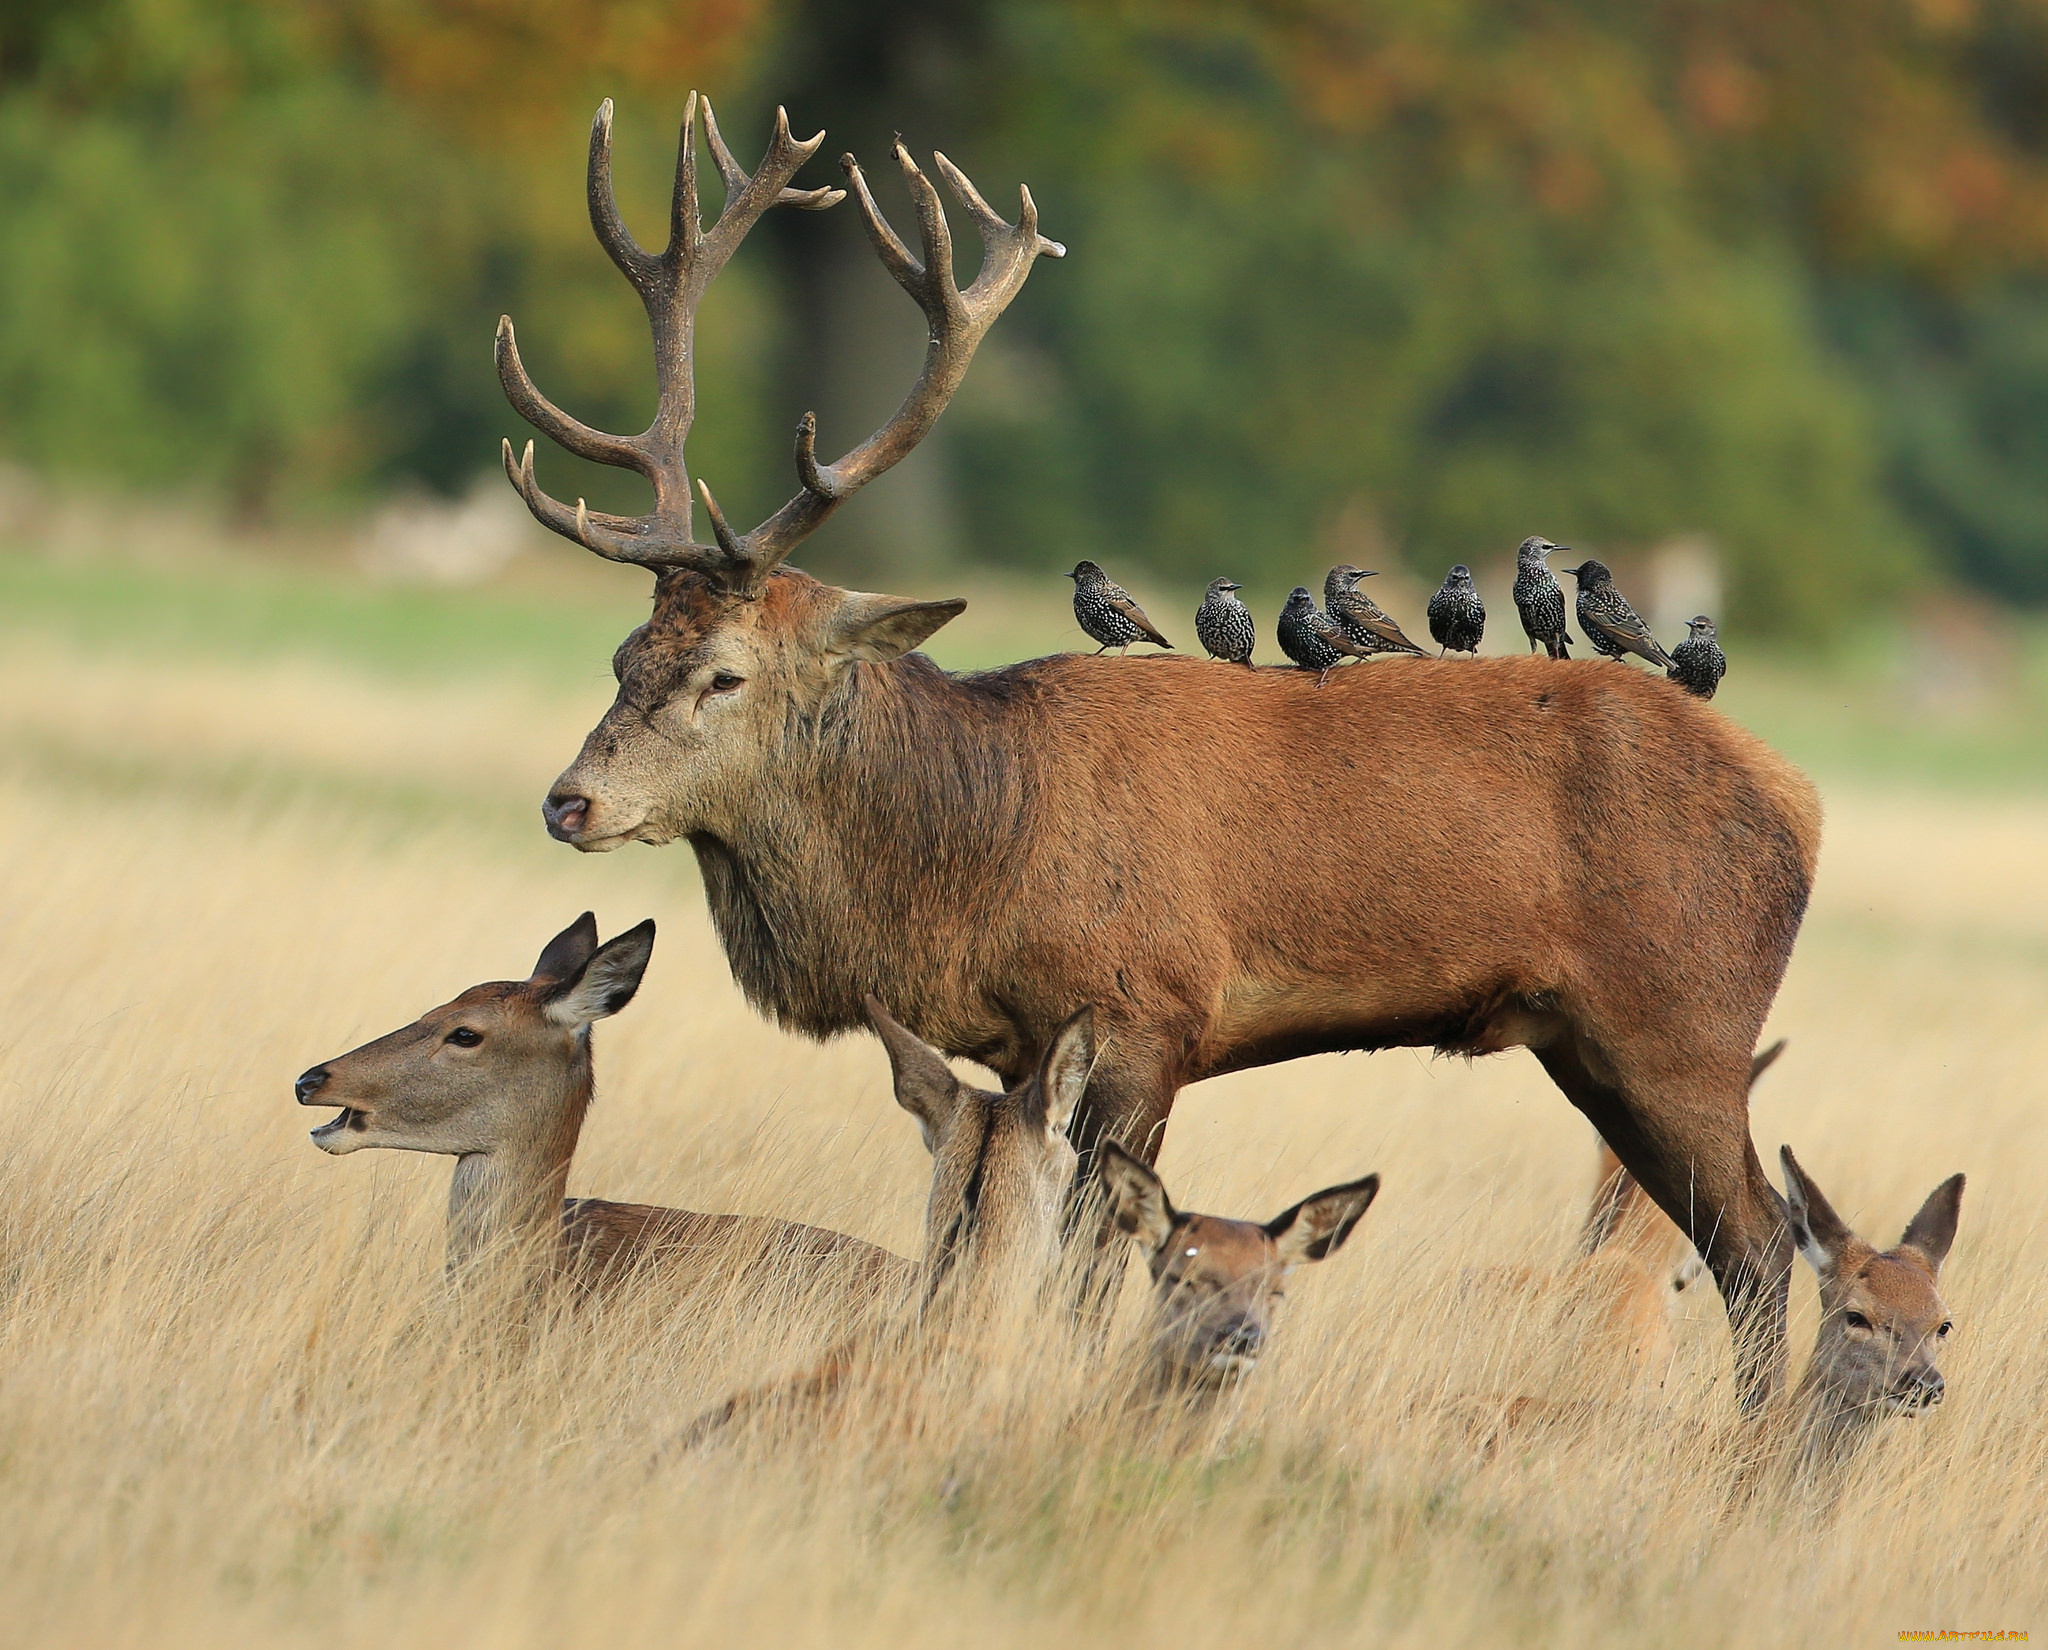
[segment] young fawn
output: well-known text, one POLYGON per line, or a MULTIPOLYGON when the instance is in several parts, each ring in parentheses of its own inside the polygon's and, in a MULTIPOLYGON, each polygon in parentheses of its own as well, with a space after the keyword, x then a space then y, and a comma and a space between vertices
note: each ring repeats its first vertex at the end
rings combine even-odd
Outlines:
POLYGON ((1966 1177, 1958 1172, 1937 1186, 1908 1223, 1897 1247, 1881 1252, 1858 1236, 1837 1214, 1787 1146, 1781 1148, 1787 1222, 1798 1251, 1818 1275, 1821 1315, 1813 1355, 1789 1402, 1790 1418, 1809 1462, 1843 1457, 1886 1415, 1916 1416, 1943 1402, 1946 1388, 1937 1360, 1953 1325, 1937 1286, 1955 1235, 1966 1177))
POLYGON ((587 912, 547 944, 527 981, 478 984, 407 1026, 307 1071, 294 1086, 300 1104, 340 1107, 334 1119, 311 1132, 313 1141, 332 1155, 376 1147, 455 1156, 448 1215, 447 1263, 451 1278, 468 1279, 480 1265, 511 1264, 514 1282, 561 1276, 585 1291, 608 1287, 629 1275, 656 1273, 670 1283, 736 1275, 741 1268, 799 1268, 853 1307, 906 1290, 916 1269, 904 1258, 844 1234, 771 1218, 715 1214, 563 1195, 593 1091, 591 1025, 631 1003, 650 959, 656 929, 650 920, 599 946, 594 916, 587 912))
POLYGON ((684 1449, 702 1443, 734 1422, 768 1413, 788 1422, 834 1398, 863 1369, 892 1381, 916 1380, 923 1362, 940 1349, 990 1341, 1031 1312, 1059 1257, 1063 1212, 1078 1160, 1066 1133, 1095 1061, 1094 1011, 1085 1007, 1060 1026, 1032 1075, 1004 1093, 981 1090, 959 1081, 942 1055, 893 1019, 875 998, 864 999, 867 1017, 889 1053, 897 1102, 915 1118, 933 1163, 922 1260, 917 1269, 910 1317, 850 1338, 806 1372, 739 1393, 693 1422, 679 1440, 684 1449))
POLYGON ((1158 1174, 1111 1140, 1098 1147, 1098 1164, 1117 1226, 1130 1235, 1147 1262, 1153 1284, 1148 1334, 1151 1378, 1156 1388, 1209 1395, 1253 1371, 1268 1341, 1288 1274, 1298 1265, 1322 1260, 1340 1248, 1372 1203, 1381 1185, 1377 1174, 1315 1193, 1264 1224, 1176 1210, 1158 1174))

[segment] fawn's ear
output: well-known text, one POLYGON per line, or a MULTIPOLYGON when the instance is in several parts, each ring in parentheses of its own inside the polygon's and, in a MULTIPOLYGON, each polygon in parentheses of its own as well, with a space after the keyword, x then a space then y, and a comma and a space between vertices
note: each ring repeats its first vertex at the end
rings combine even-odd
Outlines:
POLYGON ((917 1119, 927 1151, 936 1151, 938 1141, 954 1112, 963 1087, 941 1054, 896 1021, 874 996, 864 997, 864 1005, 869 1023, 884 1044, 890 1059, 897 1102, 917 1119))
POLYGON ((1835 1264, 1844 1248, 1854 1239, 1854 1233, 1835 1212, 1818 1187, 1799 1166, 1788 1144, 1781 1147, 1781 1163, 1785 1177, 1785 1198, 1788 1227, 1800 1254, 1819 1273, 1827 1273, 1835 1264))
POLYGON ((655 923, 651 918, 596 949, 573 975, 557 984, 546 1000, 545 1013, 550 1020, 565 1027, 578 1028, 621 1011, 635 996, 649 962, 655 937, 655 923))
POLYGON ((1322 1260, 1342 1245, 1369 1207, 1380 1189, 1380 1176, 1375 1174, 1313 1194, 1268 1223, 1265 1230, 1275 1241, 1282 1263, 1289 1266, 1322 1260))
POLYGON ((1037 1076, 1038 1105, 1042 1108, 1042 1123, 1049 1133, 1064 1134, 1086 1088, 1097 1057, 1092 1005, 1081 1008, 1054 1034, 1042 1058, 1037 1076))
POLYGON ((1149 1258, 1157 1255, 1172 1239, 1176 1215, 1159 1175, 1114 1141, 1105 1139, 1097 1146, 1096 1165, 1111 1202, 1113 1217, 1118 1227, 1133 1237, 1149 1258))
POLYGON ((1938 1276, 1954 1238, 1959 1216, 1960 1201, 1965 1185, 1965 1175, 1958 1173, 1945 1181, 1932 1192, 1906 1228, 1900 1246, 1912 1248, 1925 1256, 1938 1276))
POLYGON ((532 970, 532 978, 559 981, 568 979, 587 963, 598 947, 598 932, 594 913, 587 911, 547 943, 532 970))

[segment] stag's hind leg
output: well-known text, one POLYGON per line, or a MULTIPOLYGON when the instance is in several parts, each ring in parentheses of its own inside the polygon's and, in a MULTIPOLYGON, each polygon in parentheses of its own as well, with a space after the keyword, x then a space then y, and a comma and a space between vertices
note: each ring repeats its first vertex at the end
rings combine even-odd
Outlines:
POLYGON ((1539 1060, 1564 1093, 1589 1119, 1647 1193, 1691 1239, 1714 1276, 1729 1314, 1738 1384, 1744 1409, 1755 1410, 1782 1386, 1786 1361, 1786 1314, 1791 1248, 1777 1194, 1766 1178, 1750 1138, 1748 1112, 1749 1056, 1689 1061, 1682 1069, 1646 1072, 1620 1069, 1574 1032, 1537 1051, 1539 1060))

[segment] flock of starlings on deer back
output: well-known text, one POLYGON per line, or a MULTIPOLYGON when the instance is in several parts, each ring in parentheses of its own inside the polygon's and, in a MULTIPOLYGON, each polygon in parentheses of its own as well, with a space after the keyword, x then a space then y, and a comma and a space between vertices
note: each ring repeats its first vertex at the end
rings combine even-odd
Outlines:
MULTIPOLYGON (((311 1138, 336 1156, 372 1146, 453 1156, 446 1269, 459 1294, 488 1284, 503 1311, 559 1291, 573 1301, 618 1290, 688 1290, 708 1280, 801 1279, 835 1349, 814 1367, 736 1394, 683 1435, 699 1444, 748 1417, 815 1415, 868 1359, 901 1356, 1006 1313, 1041 1311, 1077 1196, 1132 1241, 1152 1279, 1143 1340, 1146 1389, 1196 1409, 1255 1370, 1269 1342, 1285 1278, 1343 1247, 1381 1190, 1375 1173, 1315 1192, 1263 1223, 1179 1210, 1150 1162, 1158 1127, 1115 1139, 1112 1118, 1081 1127, 1099 1062, 1098 1008, 1081 1001, 1030 1050, 989 1059, 1009 1076, 1001 1093, 972 1087, 872 994, 859 999, 933 1162, 923 1254, 916 1261, 812 1224, 566 1196, 570 1168, 593 1091, 592 1028, 638 993, 656 938, 651 919, 603 943, 588 912, 548 942, 525 980, 479 984, 399 1030, 307 1070, 295 1084, 299 1103, 337 1109, 311 1138)), ((610 101, 593 123, 588 180, 592 221, 602 245, 642 295, 654 333, 659 399, 653 423, 637 437, 597 432, 551 405, 526 377, 508 317, 497 332, 498 372, 514 408, 573 454, 639 472, 654 488, 654 511, 631 519, 564 505, 538 487, 531 443, 505 469, 538 520, 601 556, 654 569, 676 606, 761 602, 783 557, 847 498, 915 447, 956 389, 980 339, 1040 259, 1065 253, 1041 234, 1028 190, 1008 223, 941 154, 934 163, 987 247, 979 276, 963 291, 954 280, 950 231, 936 191, 899 141, 892 151, 919 218, 917 254, 888 225, 851 155, 840 163, 878 257, 929 321, 928 353, 914 389, 889 422, 833 465, 818 461, 814 418, 798 426, 796 495, 750 533, 735 533, 699 480, 715 543, 695 543, 683 446, 694 412, 690 338, 698 299, 756 220, 770 208, 827 209, 846 191, 790 185, 823 138, 795 141, 780 109, 766 157, 750 175, 723 143, 709 102, 690 95, 668 247, 648 253, 625 228, 610 190, 610 101), (696 167, 699 114, 725 197, 709 229, 700 222, 696 167)), ((1937 1285, 1957 1224, 1963 1176, 1938 1186, 1891 1250, 1879 1251, 1850 1230, 1786 1147, 1777 1219, 1820 1278, 1821 1326, 1802 1381, 1774 1410, 1806 1461, 1837 1456, 1882 1416, 1924 1412, 1945 1394, 1937 1359, 1951 1322, 1937 1285)), ((1574 1353, 1609 1350, 1630 1390, 1659 1385, 1671 1352, 1670 1301, 1702 1274, 1700 1255, 1613 1153, 1605 1149, 1579 1255, 1559 1272, 1503 1271, 1474 1285, 1536 1292, 1574 1353)), ((1343 564, 1329 572, 1322 607, 1296 586, 1278 622, 1282 650, 1321 684, 1346 659, 1423 653, 1358 586, 1370 571, 1343 564)), ((1667 655, 1596 560, 1576 567, 1578 623, 1596 652, 1644 657, 1690 694, 1710 699, 1726 666, 1708 617, 1667 655)), ((963 605, 841 594, 827 643, 854 659, 900 659, 963 605)), ((1073 570, 1075 618, 1101 649, 1170 643, 1101 567, 1084 560, 1073 570)), ((1569 659, 1565 601, 1546 559, 1561 547, 1534 536, 1519 546, 1514 600, 1532 649, 1569 659)), ((1210 657, 1249 666, 1256 630, 1233 580, 1213 580, 1194 622, 1210 657)), ((1456 566, 1427 607, 1440 652, 1477 653, 1486 613, 1468 567, 1456 566)), ((1444 1043, 1476 1051, 1552 1034, 1528 1001, 1444 1043)), ((1558 1400, 1537 1392, 1478 1394, 1486 1440, 1560 1409, 1558 1400)), ((587 848, 592 800, 574 792, 549 797, 549 830, 587 848)), ((700 710, 744 683, 700 660, 700 710)), ((1783 1045, 1754 1057, 1751 1083, 1783 1045)))

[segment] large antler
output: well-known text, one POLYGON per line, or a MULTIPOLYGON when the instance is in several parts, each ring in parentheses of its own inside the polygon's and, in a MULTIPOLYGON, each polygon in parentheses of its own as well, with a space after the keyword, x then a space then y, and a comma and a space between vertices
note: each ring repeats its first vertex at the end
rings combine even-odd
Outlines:
POLYGON ((912 255, 880 212, 852 155, 841 157, 878 256, 927 316, 930 337, 923 370, 888 423, 834 465, 817 463, 814 414, 805 414, 795 439, 800 491, 766 521, 744 536, 731 531, 707 486, 699 484, 717 543, 694 543, 684 447, 695 407, 690 344, 696 309, 705 289, 761 214, 778 203, 819 210, 844 198, 840 189, 794 190, 785 185, 824 137, 795 142, 780 108, 768 153, 752 177, 741 170, 720 138, 708 99, 703 102, 707 136, 726 187, 726 204, 708 233, 698 225, 694 141, 697 94, 691 93, 681 137, 669 247, 657 258, 638 247, 619 219, 609 180, 611 102, 602 104, 592 130, 588 184, 593 228, 613 260, 643 296, 653 336, 659 399, 655 420, 639 437, 596 432, 542 398, 520 365, 510 319, 501 317, 496 350, 501 381, 516 411, 567 449, 594 461, 635 470, 649 479, 657 496, 652 514, 630 518, 590 512, 581 499, 573 510, 542 492, 534 481, 531 441, 516 464, 509 439, 502 450, 508 475, 542 524, 609 559, 657 568, 695 568, 737 591, 752 592, 844 499, 904 457, 924 437, 955 392, 984 333, 1022 287, 1037 256, 1063 256, 1064 247, 1038 235, 1036 207, 1023 187, 1018 224, 1004 221, 942 154, 934 159, 949 188, 974 220, 986 246, 981 272, 963 293, 954 281, 950 232, 937 193, 898 138, 892 151, 911 191, 919 221, 922 261, 912 255))

